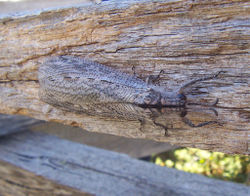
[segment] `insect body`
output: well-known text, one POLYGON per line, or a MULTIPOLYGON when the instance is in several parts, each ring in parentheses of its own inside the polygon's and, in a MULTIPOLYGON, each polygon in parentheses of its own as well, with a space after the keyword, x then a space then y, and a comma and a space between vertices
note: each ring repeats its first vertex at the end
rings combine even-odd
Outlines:
POLYGON ((81 58, 69 56, 56 56, 58 57, 53 57, 44 63, 40 68, 38 74, 40 85, 40 99, 50 104, 72 112, 82 112, 90 114, 117 117, 123 117, 127 119, 141 118, 146 115, 143 108, 183 107, 187 104, 186 91, 190 86, 196 82, 214 78, 218 76, 218 74, 208 77, 192 81, 184 85, 177 92, 168 92, 161 86, 151 84, 136 77, 97 63, 81 58))

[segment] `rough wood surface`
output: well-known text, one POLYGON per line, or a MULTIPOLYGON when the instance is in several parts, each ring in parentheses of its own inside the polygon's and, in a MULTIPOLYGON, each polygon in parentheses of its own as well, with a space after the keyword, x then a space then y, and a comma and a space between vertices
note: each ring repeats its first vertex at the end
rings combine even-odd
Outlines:
POLYGON ((106 133, 135 138, 146 138, 175 144, 231 153, 249 154, 249 123, 250 116, 249 107, 250 103, 249 86, 250 74, 249 63, 250 5, 249 1, 238 0, 234 1, 176 1, 172 0, 166 1, 142 1, 124 0, 122 1, 106 1, 98 5, 88 4, 77 7, 29 12, 24 15, 6 16, 0 19, 0 111, 3 113, 27 115, 39 119, 59 122, 84 128, 85 130, 106 133), (82 56, 128 73, 133 73, 131 67, 135 66, 136 73, 140 75, 142 79, 151 74, 157 74, 162 68, 165 72, 159 83, 173 90, 183 82, 222 70, 227 71, 219 79, 200 84, 194 89, 194 93, 187 98, 192 100, 213 101, 216 97, 220 99, 217 109, 218 117, 208 110, 190 110, 187 115, 189 119, 196 123, 209 120, 218 120, 222 125, 211 125, 199 128, 190 128, 182 121, 178 112, 166 111, 160 121, 167 122, 169 129, 167 138, 163 128, 150 123, 142 128, 139 121, 126 121, 83 115, 79 115, 61 111, 40 101, 38 95, 37 69, 44 60, 53 55, 65 55, 63 54, 82 56))
POLYGON ((114 135, 99 133, 91 132, 83 130, 83 129, 65 125, 58 123, 52 122, 49 122, 38 125, 32 126, 29 130, 38 132, 37 131, 49 134, 52 134, 63 139, 83 144, 100 148, 108 150, 126 154, 131 157, 138 158, 148 157, 152 155, 152 154, 156 154, 172 150, 179 148, 180 147, 164 142, 158 142, 151 140, 139 139, 122 137, 114 135))
MULTIPOLYGON (((194 196, 198 195, 209 196, 213 195, 228 196, 241 196, 248 194, 250 187, 234 183, 217 180, 205 177, 200 175, 183 172, 170 168, 162 167, 149 163, 130 158, 129 156, 121 154, 71 142, 48 135, 39 133, 29 132, 22 132, 0 138, 0 159, 47 178, 60 184, 69 186, 98 196, 105 195, 141 195, 145 196, 149 195, 194 196)), ((12 175, 14 179, 15 173, 6 178, 10 180, 12 175)), ((3 177, 1 174, 0 182, 3 177)))
POLYGON ((80 128, 64 125, 60 123, 42 121, 34 119, 29 117, 17 115, 12 115, 0 114, 0 137, 17 132, 31 130, 29 131, 42 132, 49 134, 52 134, 61 138, 75 142, 100 148, 112 151, 123 153, 135 158, 141 158, 164 152, 178 148, 178 146, 172 145, 168 143, 158 142, 152 140, 136 139, 127 138, 113 135, 86 131, 80 128))
POLYGON ((49 196, 47 195, 56 196, 88 196, 86 195, 90 196, 91 194, 84 193, 80 191, 73 189, 69 187, 60 185, 43 177, 34 175, 33 173, 24 170, 6 162, 2 161, 0 161, 0 195, 3 196, 9 196, 13 195, 18 196, 38 196, 36 195, 43 196, 49 196))

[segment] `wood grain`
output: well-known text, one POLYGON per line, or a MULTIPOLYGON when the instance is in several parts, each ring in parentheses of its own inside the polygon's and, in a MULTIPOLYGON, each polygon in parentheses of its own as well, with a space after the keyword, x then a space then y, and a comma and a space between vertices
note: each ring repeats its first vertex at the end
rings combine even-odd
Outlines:
MULTIPOLYGON (((208 178, 197 174, 193 174, 166 167, 161 167, 151 163, 134 159, 126 155, 72 142, 45 134, 30 132, 29 131, 10 135, 4 138, 0 138, 0 160, 6 161, 33 173, 39 175, 63 185, 68 186, 81 191, 88 192, 94 195, 119 195, 123 196, 132 195, 142 195, 144 196, 155 195, 188 196, 186 195, 196 196, 200 195, 207 196, 213 195, 230 196, 239 196, 246 195, 250 188, 245 185, 208 178)), ((17 178, 22 174, 13 172, 5 165, 3 165, 6 170, 0 168, 0 178, 0 182, 5 184, 6 180, 13 182, 12 188, 18 183, 27 186, 40 189, 49 195, 58 191, 57 186, 52 190, 53 185, 49 181, 42 185, 42 179, 32 178, 17 178)))
POLYGON ((250 5, 249 1, 238 0, 234 1, 184 1, 141 1, 126 0, 122 1, 106 1, 98 5, 88 4, 79 7, 51 9, 49 10, 29 12, 24 15, 11 16, 0 19, 0 109, 2 113, 27 115, 39 119, 58 122, 81 127, 85 130, 136 138, 145 138, 180 145, 230 153, 249 154, 249 141, 250 104, 249 85, 250 81, 249 56, 250 31, 249 22, 250 5), (174 90, 184 82, 222 70, 227 72, 218 79, 200 84, 194 88, 192 93, 188 98, 194 101, 200 100, 204 102, 209 102, 219 98, 219 103, 216 109, 219 114, 217 118, 212 112, 193 109, 186 114, 193 122, 197 123, 211 119, 220 121, 223 126, 211 125, 200 128, 191 128, 185 125, 180 118, 178 113, 171 113, 161 117, 169 126, 168 137, 164 136, 164 130, 149 123, 142 129, 139 121, 123 121, 84 115, 79 115, 61 111, 40 101, 38 97, 39 85, 37 79, 37 71, 40 64, 50 56, 67 54, 85 57, 125 72, 133 74, 131 67, 135 66, 136 73, 143 79, 152 74, 157 74, 163 69, 165 73, 159 82, 170 90, 174 90))
POLYGON ((89 196, 92 194, 88 194, 74 189, 66 186, 60 185, 41 176, 38 176, 32 173, 15 166, 6 162, 2 161, 0 161, 0 195, 3 196, 9 196, 13 195, 18 196, 36 196, 38 195, 45 196, 49 195, 54 196, 89 196))

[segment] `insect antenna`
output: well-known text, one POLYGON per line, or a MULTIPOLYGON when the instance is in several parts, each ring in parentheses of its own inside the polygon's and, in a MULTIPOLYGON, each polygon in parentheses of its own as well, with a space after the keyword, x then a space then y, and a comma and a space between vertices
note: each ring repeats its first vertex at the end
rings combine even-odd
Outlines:
MULTIPOLYGON (((185 95, 189 93, 190 93, 192 86, 193 85, 198 82, 200 82, 213 79, 217 78, 221 73, 225 73, 225 71, 221 71, 217 72, 217 73, 210 76, 205 77, 193 80, 183 85, 179 90, 179 94, 185 95)), ((190 103, 192 102, 188 103, 188 102, 185 104, 190 105, 194 105, 211 106, 216 106, 219 100, 218 98, 212 103, 190 103)))

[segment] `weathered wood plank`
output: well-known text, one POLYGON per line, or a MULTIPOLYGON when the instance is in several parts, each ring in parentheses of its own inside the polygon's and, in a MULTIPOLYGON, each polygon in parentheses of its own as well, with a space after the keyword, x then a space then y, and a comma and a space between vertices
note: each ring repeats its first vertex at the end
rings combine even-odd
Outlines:
POLYGON ((127 154, 133 157, 140 158, 154 154, 163 152, 177 148, 178 147, 167 143, 162 143, 149 140, 138 139, 126 138, 112 135, 90 132, 83 130, 83 129, 52 122, 47 122, 38 120, 23 116, 15 115, 10 115, 0 114, 0 136, 9 134, 21 131, 28 131, 26 130, 43 132, 48 134, 52 134, 64 139, 96 147, 127 154))
POLYGON ((130 157, 139 158, 150 156, 154 154, 160 153, 175 149, 180 147, 164 142, 158 142, 150 140, 128 138, 107 134, 91 132, 83 130, 83 129, 52 122, 48 122, 41 125, 35 126, 31 126, 29 130, 37 132, 37 131, 49 134, 52 134, 63 139, 69 140, 75 142, 108 150, 126 154, 130 156, 130 157))
POLYGON ((42 120, 55 121, 84 128, 85 130, 136 138, 145 138, 172 143, 182 146, 188 146, 230 153, 249 154, 250 99, 249 88, 250 73, 249 64, 250 5, 249 1, 239 0, 233 1, 191 1, 187 0, 179 1, 172 0, 166 1, 142 1, 125 0, 121 1, 108 1, 98 5, 93 4, 84 6, 33 12, 20 15, 5 17, 0 20, 0 92, 0 111, 3 113, 28 115, 42 120), (188 98, 194 101, 199 100, 205 102, 220 98, 217 109, 218 117, 208 111, 189 111, 188 116, 193 122, 198 123, 202 121, 215 120, 220 121, 222 126, 212 125, 194 129, 186 126, 178 112, 168 111, 161 121, 169 128, 168 137, 164 136, 165 130, 150 123, 144 127, 137 121, 121 121, 64 112, 39 101, 38 94, 37 69, 44 60, 52 55, 64 55, 62 54, 83 56, 126 72, 132 73, 131 69, 134 64, 137 73, 144 78, 150 74, 157 74, 162 68, 166 73, 161 77, 160 84, 166 86, 171 91, 185 81, 222 70, 226 71, 220 79, 198 85, 188 98))
POLYGON ((22 132, 0 138, 0 159, 37 174, 55 181, 58 183, 65 185, 87 192, 97 195, 183 195, 187 195, 192 196, 199 195, 208 196, 206 195, 236 196, 249 195, 250 187, 238 184, 216 180, 195 174, 187 173, 173 169, 162 167, 149 163, 133 159, 125 155, 113 152, 95 148, 71 142, 48 135, 39 133, 29 132, 22 132))
POLYGON ((88 195, 90 196, 90 194, 84 193, 77 190, 75 190, 69 187, 60 185, 43 177, 34 175, 33 173, 27 171, 7 163, 2 161, 0 161, 0 195, 3 196, 8 196, 12 195, 19 196, 28 196, 26 195, 33 196, 49 196, 47 195, 54 196, 81 196, 88 195))

